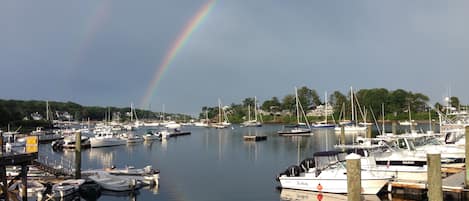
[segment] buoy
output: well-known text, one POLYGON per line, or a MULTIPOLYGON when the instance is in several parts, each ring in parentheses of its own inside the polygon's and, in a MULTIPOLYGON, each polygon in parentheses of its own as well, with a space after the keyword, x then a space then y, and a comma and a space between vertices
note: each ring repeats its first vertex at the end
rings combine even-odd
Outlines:
POLYGON ((323 189, 322 185, 319 183, 317 186, 317 190, 322 191, 323 189))

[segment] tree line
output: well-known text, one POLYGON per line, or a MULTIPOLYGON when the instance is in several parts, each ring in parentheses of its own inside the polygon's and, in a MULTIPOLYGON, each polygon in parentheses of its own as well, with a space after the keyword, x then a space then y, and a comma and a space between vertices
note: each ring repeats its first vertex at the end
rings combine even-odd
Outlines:
MULTIPOLYGON (((45 120, 46 116, 46 101, 32 100, 27 101, 21 100, 4 100, 0 99, 0 128, 5 131, 8 124, 13 128, 16 128, 20 126, 29 128, 39 126, 48 128, 52 126, 51 122, 45 120), (45 119, 36 121, 31 119, 31 114, 36 112, 45 119)), ((111 107, 89 106, 85 106, 72 102, 64 102, 50 101, 48 102, 50 110, 49 116, 53 119, 57 120, 56 111, 61 112, 67 112, 73 116, 74 120, 83 121, 81 120, 100 121, 106 118, 108 111, 111 113, 121 113, 120 117, 121 121, 126 121, 130 119, 130 117, 126 115, 130 111, 130 107, 111 107)), ((149 111, 150 110, 135 109, 138 118, 143 119, 160 119, 161 113, 149 111)), ((167 120, 168 117, 183 119, 183 118, 190 119, 189 116, 181 114, 165 114, 167 120)))
MULTIPOLYGON (((400 120, 407 119, 409 110, 415 119, 428 119, 428 112, 431 112, 432 117, 436 116, 436 112, 429 104, 429 97, 425 94, 408 91, 403 89, 389 90, 382 88, 375 88, 371 89, 361 89, 354 92, 355 102, 359 104, 361 108, 354 108, 365 114, 367 121, 372 120, 372 112, 376 118, 382 117, 383 111, 387 120, 400 120), (384 106, 384 111, 381 110, 384 106)), ((288 117, 295 113, 296 107, 296 101, 295 94, 287 94, 281 99, 275 96, 258 104, 263 111, 269 115, 263 115, 264 119, 286 123, 287 123, 295 118, 288 117), (286 116, 284 114, 291 114, 286 116)), ((351 95, 350 90, 345 94, 340 91, 334 91, 328 95, 328 104, 333 107, 333 113, 334 119, 345 118, 350 119, 351 113, 351 95)), ((320 105, 324 105, 324 99, 318 94, 316 90, 304 86, 297 89, 298 99, 303 108, 310 110, 320 105)), ((225 108, 231 122, 238 123, 246 120, 248 111, 248 106, 251 106, 251 112, 254 104, 254 98, 246 98, 239 104, 234 103, 225 108)), ((205 119, 205 110, 208 114, 208 118, 216 121, 218 113, 218 107, 210 107, 204 106, 199 116, 200 119, 205 119)), ((458 97, 449 97, 450 106, 456 107, 460 105, 458 97)), ((436 103, 433 107, 443 112, 443 105, 439 103, 436 103)), ((320 120, 322 117, 309 117, 313 120, 320 120)), ((363 115, 359 115, 361 120, 363 115)))

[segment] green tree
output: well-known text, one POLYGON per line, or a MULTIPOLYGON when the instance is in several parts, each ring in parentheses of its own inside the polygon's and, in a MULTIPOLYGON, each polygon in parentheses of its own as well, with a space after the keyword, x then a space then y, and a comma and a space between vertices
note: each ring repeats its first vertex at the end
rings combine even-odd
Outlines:
POLYGON ((296 105, 295 96, 290 94, 288 95, 286 95, 282 100, 282 108, 283 110, 287 110, 291 112, 295 110, 296 109, 296 105))
POLYGON ((281 107, 281 104, 277 97, 273 97, 269 100, 264 101, 264 102, 261 107, 262 110, 270 112, 276 112, 280 111, 281 107))
POLYGON ((451 97, 450 98, 450 105, 455 108, 459 109, 460 105, 460 102, 458 97, 453 96, 451 97))

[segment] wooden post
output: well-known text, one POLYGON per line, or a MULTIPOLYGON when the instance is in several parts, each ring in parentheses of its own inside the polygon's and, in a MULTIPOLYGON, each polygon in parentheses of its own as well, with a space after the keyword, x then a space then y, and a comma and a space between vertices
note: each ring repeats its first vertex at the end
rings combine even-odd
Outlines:
POLYGON ((4 193, 7 192, 8 192, 8 183, 6 177, 7 176, 6 173, 6 168, 3 164, 1 167, 0 165, 0 174, 1 172, 0 176, 2 187, 2 191, 5 197, 5 201, 8 201, 9 200, 8 193, 4 193))
POLYGON ((427 191, 428 200, 433 201, 443 201, 442 181, 441 166, 441 154, 439 153, 427 153, 427 163, 428 167, 427 174, 427 183, 428 193, 427 191))
POLYGON ((75 144, 75 178, 77 179, 81 179, 81 132, 77 132, 75 135, 76 139, 75 144))
POLYGON ((0 132, 0 155, 3 154, 3 134, 4 133, 0 132))
POLYGON ((22 199, 23 201, 27 201, 28 200, 27 195, 27 165, 25 164, 21 164, 21 172, 22 188, 22 195, 21 193, 22 199))
POLYGON ((397 124, 396 120, 393 120, 392 123, 392 132, 393 134, 397 134, 397 124))
POLYGON ((347 176, 347 200, 350 201, 361 201, 361 164, 360 159, 361 161, 361 156, 357 154, 351 153, 353 154, 349 154, 346 158, 347 176))
MULTIPOLYGON (((466 156, 465 165, 466 169, 465 180, 465 184, 466 188, 469 188, 469 160, 467 160, 469 157, 469 140, 465 140, 465 158, 466 156)), ((469 126, 466 126, 465 129, 465 138, 468 139, 469 139, 469 126)))
POLYGON ((347 144, 344 142, 346 141, 345 136, 345 129, 344 125, 341 125, 340 141, 340 143, 343 145, 347 144))
POLYGON ((372 127, 373 126, 369 125, 367 127, 367 138, 372 138, 372 127))

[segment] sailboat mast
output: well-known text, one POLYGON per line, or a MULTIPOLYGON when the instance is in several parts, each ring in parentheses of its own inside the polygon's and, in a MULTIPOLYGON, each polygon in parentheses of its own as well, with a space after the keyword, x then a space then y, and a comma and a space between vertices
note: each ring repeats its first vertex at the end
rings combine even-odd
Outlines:
POLYGON ((409 118, 409 127, 412 132, 412 121, 410 107, 410 102, 408 106, 409 118))
POLYGON ((431 113, 431 108, 429 108, 429 130, 430 132, 433 131, 432 128, 431 113))
POLYGON ((133 114, 134 116, 133 109, 133 103, 131 103, 130 113, 132 114, 130 114, 131 122, 133 122, 133 114))
POLYGON ((48 122, 49 118, 49 105, 47 100, 46 102, 46 119, 48 122))
POLYGON ((223 122, 221 121, 222 117, 221 108, 221 101, 222 100, 218 99, 219 111, 219 123, 223 122))
POLYGON ((325 124, 327 124, 327 120, 328 116, 327 111, 327 90, 325 93, 325 113, 324 111, 325 117, 325 124))
POLYGON ((300 123, 300 119, 299 121, 300 116, 299 111, 299 103, 297 89, 295 86, 295 92, 296 108, 297 122, 298 126, 300 123))
POLYGON ((255 95, 254 108, 255 120, 257 123, 257 99, 255 95))
POLYGON ((248 121, 251 121, 250 110, 250 104, 248 104, 248 121))
POLYGON ((351 113, 352 111, 351 118, 353 119, 351 119, 353 123, 355 120, 355 115, 354 117, 355 113, 354 108, 353 98, 354 100, 353 96, 354 98, 353 93, 353 89, 354 88, 350 87, 351 93, 350 91, 351 99, 351 113))
POLYGON ((385 114, 384 107, 384 103, 382 103, 382 121, 383 119, 382 126, 382 133, 385 134, 385 114))

